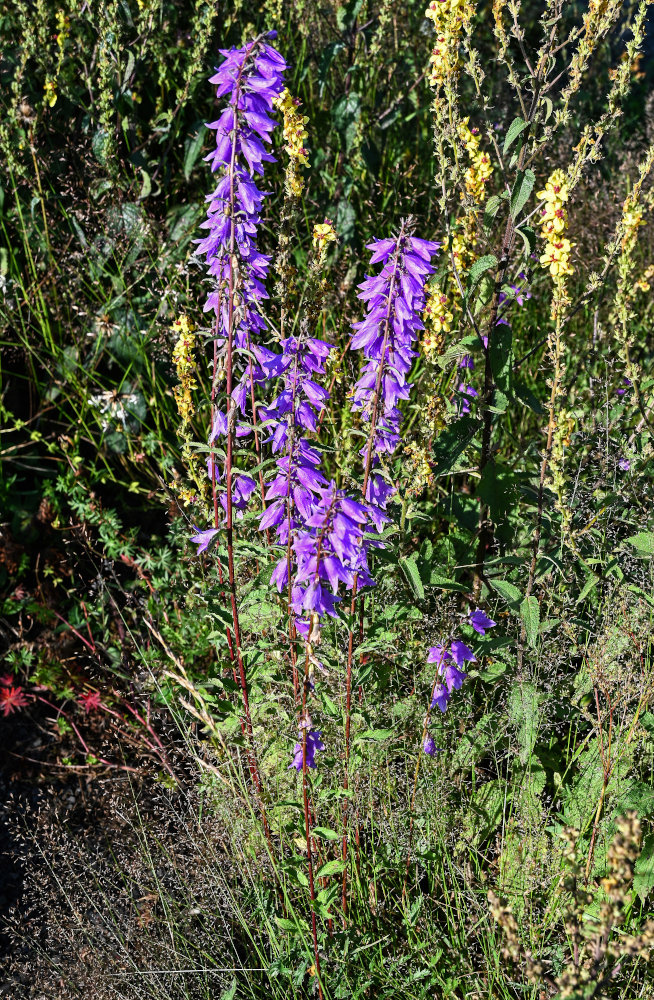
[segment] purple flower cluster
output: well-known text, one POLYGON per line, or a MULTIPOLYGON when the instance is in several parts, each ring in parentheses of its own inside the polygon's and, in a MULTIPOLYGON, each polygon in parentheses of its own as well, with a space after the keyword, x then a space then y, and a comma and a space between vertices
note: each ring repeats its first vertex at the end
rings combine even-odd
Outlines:
MULTIPOLYGON (((277 474, 268 485, 265 496, 267 508, 260 522, 260 530, 275 528, 278 543, 285 548, 295 533, 313 513, 314 506, 327 484, 327 480, 319 470, 322 454, 304 435, 316 432, 319 413, 324 407, 329 394, 316 380, 316 376, 324 375, 326 361, 333 347, 319 339, 301 335, 289 337, 282 342, 282 353, 277 362, 276 372, 282 381, 281 390, 270 406, 259 408, 259 414, 268 430, 268 440, 274 454, 281 454, 277 464, 277 474)), ((273 572, 273 580, 281 591, 288 582, 288 566, 286 555, 273 572)))
MULTIPOLYGON (((198 253, 204 255, 217 287, 208 296, 204 309, 216 314, 216 339, 219 350, 224 351, 231 332, 232 347, 241 372, 240 382, 233 388, 228 407, 234 407, 245 417, 252 387, 270 377, 277 362, 277 355, 257 343, 256 339, 266 327, 260 305, 267 296, 264 284, 271 258, 259 252, 256 241, 262 203, 266 193, 260 190, 254 177, 263 174, 264 162, 275 159, 265 148, 277 123, 269 116, 275 97, 281 93, 286 62, 261 36, 244 47, 221 50, 224 60, 209 81, 217 85, 217 98, 228 97, 227 108, 208 127, 216 131, 216 148, 206 158, 219 176, 216 188, 208 198, 208 217, 201 227, 208 230, 207 236, 198 242, 198 253)), ((240 474, 233 477, 233 503, 237 511, 243 511, 256 484, 248 475, 240 474)), ((216 412, 209 441, 212 445, 219 435, 227 434, 228 422, 225 412, 216 412)), ((240 425, 236 427, 236 437, 249 435, 249 427, 240 425)), ((209 474, 220 478, 209 460, 209 474)))
POLYGON ((367 426, 368 438, 360 453, 364 458, 366 498, 383 510, 393 491, 378 473, 370 475, 384 453, 393 454, 400 441, 399 431, 402 415, 397 403, 409 397, 410 386, 407 377, 417 352, 413 349, 418 332, 424 327, 421 318, 425 304, 425 281, 433 271, 431 261, 440 244, 412 237, 404 222, 397 237, 375 241, 367 246, 372 252, 370 264, 382 263, 380 274, 366 277, 359 287, 358 297, 366 303, 366 317, 354 325, 353 350, 362 350, 365 360, 360 376, 353 390, 353 409, 360 410, 363 422, 367 426))
MULTIPOLYGON (((304 529, 297 533, 293 545, 297 563, 297 571, 292 585, 291 600, 293 609, 298 616, 312 613, 336 617, 335 605, 341 599, 338 595, 339 584, 343 583, 348 590, 353 590, 355 577, 359 586, 375 586, 366 562, 371 544, 380 544, 365 538, 370 522, 370 507, 351 499, 332 482, 321 492, 310 517, 306 519, 304 529)), ((303 631, 302 624, 298 621, 298 627, 303 631)))
MULTIPOLYGON (((436 678, 433 689, 430 710, 437 706, 441 713, 445 713, 453 691, 460 689, 467 675, 464 670, 465 664, 476 662, 476 657, 472 650, 461 640, 453 640, 448 647, 440 644, 429 648, 427 662, 436 664, 436 678)), ((468 623, 477 633, 483 636, 487 630, 497 624, 482 611, 478 609, 469 612, 468 623)), ((437 749, 431 736, 427 736, 422 747, 426 754, 433 756, 437 749)))

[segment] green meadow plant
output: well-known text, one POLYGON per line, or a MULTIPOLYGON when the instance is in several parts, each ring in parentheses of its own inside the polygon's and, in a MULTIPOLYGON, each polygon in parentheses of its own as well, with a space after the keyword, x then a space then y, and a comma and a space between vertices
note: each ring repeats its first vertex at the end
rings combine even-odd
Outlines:
MULTIPOLYGON (((653 122, 646 63, 652 4, 436 0, 423 4, 234 5, 223 22, 213 4, 101 4, 95 39, 92 8, 18 8, 2 22, 23 28, 26 44, 7 59, 10 109, 0 130, 7 166, 4 204, 6 341, 12 348, 2 404, 10 466, 22 491, 46 454, 54 469, 37 483, 56 511, 56 527, 86 534, 99 581, 89 602, 60 576, 51 591, 8 596, 3 609, 13 622, 38 602, 102 669, 102 681, 80 694, 38 649, 26 661, 11 640, 11 673, 0 680, 0 710, 11 722, 46 701, 81 745, 61 766, 154 780, 159 813, 129 820, 149 917, 110 907, 116 996, 521 997, 651 996, 654 775, 651 474, 654 423, 651 337, 653 122), (58 179, 56 114, 70 108, 91 192, 84 212, 58 179), (101 710, 135 758, 96 753, 78 716, 101 710), (198 857, 198 925, 189 919, 188 865, 176 883, 170 830, 178 830, 183 858, 198 857), (168 500, 172 523, 146 533, 158 493, 168 500), (65 232, 79 258, 69 283, 61 240, 65 232), (158 930, 140 966, 129 943, 158 930)), ((82 921, 75 938, 102 954, 102 935, 82 921)), ((30 530, 17 514, 11 518, 12 541, 30 530)), ((72 874, 65 889, 74 913, 79 889, 72 874)), ((112 886, 103 866, 101 898, 112 886)))

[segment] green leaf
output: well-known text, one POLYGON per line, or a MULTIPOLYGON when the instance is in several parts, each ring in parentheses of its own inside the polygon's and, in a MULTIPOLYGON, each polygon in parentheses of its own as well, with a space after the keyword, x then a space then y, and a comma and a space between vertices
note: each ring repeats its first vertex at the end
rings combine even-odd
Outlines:
POLYGON ((512 218, 516 218, 528 200, 535 184, 536 178, 532 169, 519 172, 511 195, 510 210, 512 218))
POLYGON ((478 787, 475 791, 470 802, 471 813, 466 816, 464 822, 464 831, 471 840, 473 844, 477 845, 487 839, 499 825, 502 819, 506 795, 506 786, 504 780, 494 779, 478 787))
POLYGON ((187 181, 190 179, 191 173, 195 165, 201 154, 206 134, 206 126, 199 121, 196 126, 197 130, 194 136, 186 141, 185 146, 185 155, 183 167, 184 176, 187 181))
POLYGON ((436 570, 430 574, 429 581, 430 585, 445 590, 454 590, 465 593, 469 588, 466 586, 448 578, 444 577, 436 570))
POLYGON ((492 683, 499 679, 506 672, 507 664, 501 660, 495 660, 487 664, 486 669, 480 672, 479 673, 479 678, 486 683, 492 683))
POLYGON ((536 236, 535 230, 532 227, 524 225, 526 226, 517 227, 516 232, 522 237, 524 246, 524 251, 526 255, 531 255, 534 251, 536 236))
POLYGON ((141 168, 142 186, 138 197, 138 201, 144 200, 150 195, 152 188, 152 184, 150 176, 145 170, 141 168))
POLYGON ((472 441, 481 427, 481 423, 476 418, 465 416, 453 422, 440 433, 437 439, 434 450, 434 475, 438 476, 448 472, 455 467, 458 460, 472 441))
POLYGON ((293 931, 297 929, 295 921, 285 918, 275 917, 275 921, 281 929, 286 930, 293 931))
POLYGON ((361 111, 361 101, 359 96, 355 91, 341 97, 332 108, 332 118, 336 129, 340 132, 345 132, 348 126, 359 118, 361 111))
POLYGON ((635 865, 634 873, 633 888, 640 898, 642 902, 654 887, 654 833, 650 833, 644 840, 641 853, 635 865))
POLYGON ((394 735, 394 729, 370 729, 372 730, 367 730, 357 736, 355 742, 359 742, 363 740, 382 741, 387 739, 394 735))
POLYGON ((644 712, 640 718, 640 724, 650 735, 654 736, 654 714, 650 712, 644 712))
POLYGON ((506 154, 514 142, 527 127, 527 122, 518 116, 511 123, 507 131, 503 148, 503 154, 506 154))
POLYGON ((512 329, 506 324, 496 328, 490 341, 490 359, 491 367, 496 386, 504 395, 510 398, 512 396, 513 364, 512 329))
POLYGON ((512 508, 517 496, 517 486, 518 476, 506 466, 491 459, 485 466, 477 490, 477 494, 484 503, 488 505, 492 520, 497 523, 504 520, 508 511, 512 508))
POLYGON ((630 537, 625 540, 636 549, 639 555, 654 555, 654 532, 640 532, 630 537))
POLYGON ((490 579, 491 585, 510 606, 517 606, 522 597, 521 592, 512 584, 504 580, 490 579))
POLYGON ((527 406, 538 415, 543 415, 547 412, 533 392, 523 383, 519 382, 513 382, 513 390, 514 396, 527 406))
POLYGON ((490 254, 481 257, 472 265, 468 274, 467 295, 474 289, 485 273, 489 270, 496 268, 498 263, 497 259, 494 255, 490 254))
POLYGON ((220 1000, 234 1000, 236 995, 237 985, 237 981, 235 977, 231 983, 227 990, 221 994, 220 1000))
POLYGON ((499 196, 493 194, 487 201, 485 205, 483 220, 483 225, 486 230, 489 229, 497 214, 502 200, 499 196))
POLYGON ((400 558, 399 563, 408 582, 416 597, 420 600, 424 600, 425 596, 424 587, 422 583, 414 555, 400 558))
POLYGON ((335 831, 329 828, 317 826, 311 831, 313 835, 316 835, 326 840, 339 840, 342 836, 335 831))
POLYGON ((586 582, 576 602, 577 605, 582 602, 594 588, 601 578, 594 574, 592 574, 586 582))
POLYGON ((326 863, 317 871, 316 876, 318 878, 326 877, 342 873, 346 867, 346 863, 342 859, 338 859, 326 863))
POLYGON ((520 748, 519 756, 521 764, 526 765, 530 758, 537 740, 540 696, 534 684, 526 682, 515 686, 510 695, 508 708, 511 721, 515 727, 520 748))
POLYGON ((531 648, 535 648, 539 630, 539 624, 540 610, 537 598, 533 596, 529 596, 524 598, 520 606, 520 616, 524 624, 528 643, 531 648))

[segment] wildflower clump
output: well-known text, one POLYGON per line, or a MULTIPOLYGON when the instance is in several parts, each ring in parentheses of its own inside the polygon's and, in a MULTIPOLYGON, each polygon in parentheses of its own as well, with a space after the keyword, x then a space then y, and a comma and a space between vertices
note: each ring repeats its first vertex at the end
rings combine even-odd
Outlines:
POLYGON ((273 100, 273 105, 283 114, 283 136, 285 144, 284 148, 289 158, 285 180, 287 192, 294 197, 300 197, 304 188, 304 182, 299 171, 299 166, 308 166, 307 151, 304 144, 308 134, 305 127, 310 118, 299 113, 300 101, 292 96, 288 89, 284 88, 281 94, 273 100))
POLYGON ((563 286, 566 276, 573 274, 574 270, 570 262, 570 256, 573 245, 565 235, 568 227, 568 218, 566 206, 569 196, 569 190, 565 173, 562 169, 557 169, 550 176, 543 190, 537 192, 537 197, 545 202, 541 212, 541 235, 546 243, 545 249, 540 258, 540 263, 549 270, 557 285, 563 286))

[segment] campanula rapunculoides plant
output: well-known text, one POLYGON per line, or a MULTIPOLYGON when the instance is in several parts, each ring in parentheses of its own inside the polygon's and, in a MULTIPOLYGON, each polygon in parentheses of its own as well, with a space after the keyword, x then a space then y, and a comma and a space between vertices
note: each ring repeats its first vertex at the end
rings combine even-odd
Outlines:
MULTIPOLYGON (((403 406, 409 401, 412 387, 409 376, 418 355, 418 338, 425 325, 426 283, 433 274, 439 243, 415 236, 415 219, 403 219, 396 234, 369 243, 371 268, 380 268, 358 285, 357 297, 365 304, 365 317, 353 323, 350 356, 361 359, 359 373, 346 399, 363 439, 354 488, 338 486, 330 471, 320 433, 324 415, 331 402, 327 370, 334 344, 314 334, 326 285, 319 275, 336 234, 328 221, 314 228, 314 254, 309 269, 312 284, 293 330, 276 339, 265 309, 267 272, 270 259, 256 244, 264 197, 255 180, 273 158, 267 148, 276 124, 271 114, 283 89, 284 58, 262 36, 241 48, 222 52, 225 60, 212 78, 219 98, 228 97, 227 107, 210 127, 216 131, 216 150, 207 157, 219 175, 204 227, 210 232, 198 245, 216 285, 207 298, 204 310, 214 314, 208 474, 213 495, 214 523, 191 536, 199 555, 213 547, 221 586, 229 593, 233 622, 225 629, 235 680, 239 681, 243 705, 241 728, 247 739, 248 763, 270 849, 276 851, 264 803, 266 795, 255 746, 234 563, 235 530, 257 490, 257 479, 247 469, 257 466, 263 511, 256 516, 267 556, 273 563, 268 585, 278 591, 287 620, 287 639, 279 653, 289 659, 299 735, 288 767, 301 773, 314 960, 322 996, 316 905, 314 818, 315 808, 309 772, 320 768, 316 754, 329 749, 311 715, 321 707, 316 670, 326 670, 317 655, 325 624, 349 612, 345 677, 342 841, 340 858, 342 919, 347 922, 351 816, 349 809, 353 674, 355 656, 364 636, 364 599, 376 582, 370 562, 387 545, 381 536, 393 519, 389 508, 398 497, 393 461, 402 439, 403 406), (233 464, 236 442, 242 459, 237 473, 233 464), (227 582, 222 566, 227 551, 227 582)), ((451 693, 463 685, 465 664, 477 661, 473 651, 456 638, 447 647, 431 647, 427 661, 437 666, 430 707, 445 711, 451 693)), ((495 623, 477 609, 469 621, 480 634, 495 623)), ((428 730, 429 714, 420 745, 432 757, 437 750, 428 730)), ((358 820, 354 817, 355 839, 359 843, 358 820)))

